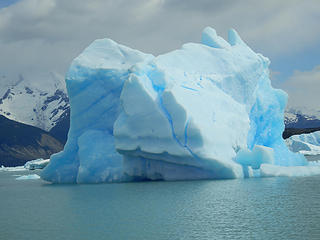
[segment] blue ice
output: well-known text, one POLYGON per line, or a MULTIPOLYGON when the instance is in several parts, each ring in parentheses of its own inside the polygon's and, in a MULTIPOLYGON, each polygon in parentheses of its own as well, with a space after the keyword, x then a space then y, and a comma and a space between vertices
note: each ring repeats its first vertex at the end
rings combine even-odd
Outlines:
POLYGON ((208 27, 203 30, 201 43, 186 43, 179 49, 156 57, 118 44, 109 39, 96 40, 81 53, 72 63, 66 78, 66 82, 71 108, 71 124, 66 145, 62 152, 52 155, 50 163, 40 174, 43 179, 56 183, 89 183, 146 180, 178 180, 240 178, 253 176, 252 171, 258 176, 262 167, 272 172, 273 168, 289 169, 293 166, 306 166, 307 162, 303 155, 290 152, 282 139, 284 111, 287 100, 287 94, 281 90, 272 88, 269 76, 269 59, 250 49, 233 28, 229 32, 228 42, 218 35, 214 29, 208 27))

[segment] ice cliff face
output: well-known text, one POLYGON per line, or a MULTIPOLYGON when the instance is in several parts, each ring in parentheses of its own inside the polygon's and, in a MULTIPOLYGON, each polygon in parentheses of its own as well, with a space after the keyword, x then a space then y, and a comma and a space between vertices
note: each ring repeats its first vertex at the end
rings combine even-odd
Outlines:
POLYGON ((306 165, 305 158, 288 150, 281 136, 284 129, 283 117, 287 96, 283 91, 273 89, 270 83, 268 70, 269 60, 261 55, 253 52, 240 38, 234 30, 229 30, 229 42, 218 36, 214 30, 208 27, 203 31, 201 43, 190 43, 183 45, 181 49, 156 57, 122 46, 109 39, 96 40, 78 57, 74 60, 67 75, 66 80, 71 109, 71 127, 64 151, 52 156, 50 164, 42 171, 42 178, 52 182, 70 182, 74 183, 146 180, 169 180, 235 178, 258 176, 261 165, 291 166, 306 165))
POLYGON ((286 138, 286 143, 291 151, 296 152, 298 152, 302 154, 311 155, 316 155, 320 154, 320 130, 316 132, 310 133, 308 134, 294 135, 287 139, 286 138))

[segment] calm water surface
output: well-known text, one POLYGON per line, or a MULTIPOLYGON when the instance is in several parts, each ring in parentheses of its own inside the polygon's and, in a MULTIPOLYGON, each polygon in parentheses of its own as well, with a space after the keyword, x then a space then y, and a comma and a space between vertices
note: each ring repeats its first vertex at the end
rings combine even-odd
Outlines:
POLYGON ((33 180, 19 181, 15 180, 17 174, 28 174, 28 172, 0 172, 0 239, 33 239, 69 239, 125 239, 151 240, 162 239, 263 239, 320 239, 320 176, 312 177, 288 178, 265 178, 234 180, 209 181, 157 182, 87 185, 56 185, 48 184, 41 180, 33 180))

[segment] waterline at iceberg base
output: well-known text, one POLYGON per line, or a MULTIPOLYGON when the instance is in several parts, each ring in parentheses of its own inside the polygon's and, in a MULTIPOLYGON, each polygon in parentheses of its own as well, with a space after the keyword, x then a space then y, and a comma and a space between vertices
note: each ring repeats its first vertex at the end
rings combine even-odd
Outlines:
POLYGON ((230 30, 227 41, 217 35, 214 29, 207 27, 202 34, 201 43, 186 43, 180 49, 155 57, 116 43, 109 39, 96 40, 81 53, 72 63, 66 78, 66 82, 71 108, 71 125, 68 136, 68 140, 63 151, 52 156, 50 163, 41 173, 42 179, 56 183, 88 183, 154 180, 230 179, 247 177, 292 175, 292 172, 297 172, 293 166, 300 166, 306 175, 319 172, 317 166, 309 166, 303 155, 290 152, 282 139, 284 111, 287 100, 287 94, 281 90, 272 88, 269 77, 269 60, 260 54, 256 54, 243 42, 235 30, 230 30))

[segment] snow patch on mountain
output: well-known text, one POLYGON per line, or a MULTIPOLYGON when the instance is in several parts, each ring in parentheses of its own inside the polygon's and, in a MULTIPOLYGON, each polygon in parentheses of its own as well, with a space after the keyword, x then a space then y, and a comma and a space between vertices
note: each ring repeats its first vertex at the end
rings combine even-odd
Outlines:
POLYGON ((69 101, 64 80, 64 77, 54 72, 42 75, 43 80, 39 81, 35 81, 31 78, 25 77, 22 75, 15 79, 9 78, 4 75, 0 76, 1 79, 0 84, 0 114, 5 116, 10 119, 40 128, 47 131, 54 127, 63 117, 69 108, 69 101))
POLYGON ((306 107, 290 107, 286 109, 284 121, 287 128, 313 128, 320 127, 320 110, 310 109, 306 107))

